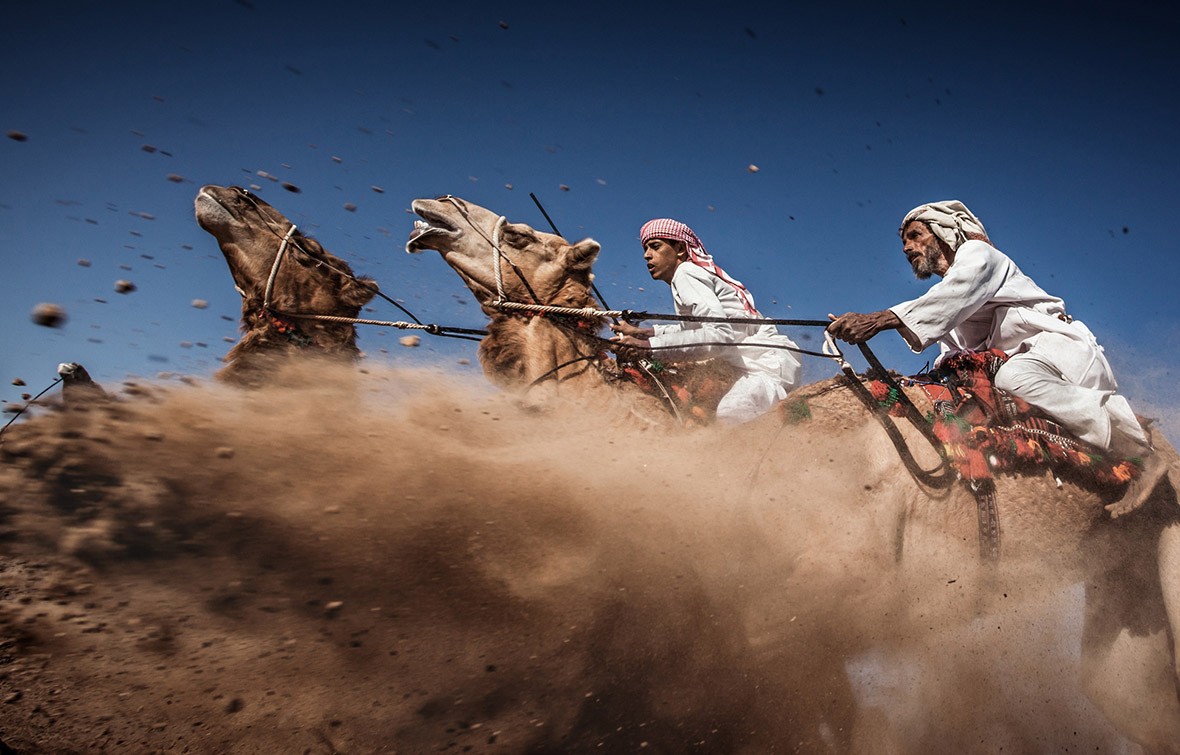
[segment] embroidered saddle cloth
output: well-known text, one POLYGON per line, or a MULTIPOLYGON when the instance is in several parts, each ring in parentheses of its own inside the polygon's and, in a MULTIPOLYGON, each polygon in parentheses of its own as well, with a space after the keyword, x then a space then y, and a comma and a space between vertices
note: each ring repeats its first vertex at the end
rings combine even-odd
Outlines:
POLYGON ((720 401, 733 386, 742 373, 738 368, 719 358, 697 362, 662 363, 654 360, 647 363, 646 372, 634 363, 619 361, 618 367, 626 379, 634 383, 646 392, 666 402, 670 400, 687 423, 706 424, 715 420, 717 407, 720 401))
MULTIPOLYGON (((1077 439, 1058 423, 1038 413, 1024 401, 994 386, 994 375, 1008 358, 1001 350, 955 352, 944 357, 937 369, 925 374, 901 380, 903 384, 920 386, 930 400, 934 410, 929 418, 946 457, 964 480, 971 482, 991 479, 995 473, 1031 472, 1038 468, 1050 468, 1057 476, 1068 475, 1077 481, 1106 486, 1122 485, 1139 475, 1142 460, 1117 458, 1109 452, 1077 439)), ((901 415, 896 390, 881 381, 871 381, 869 387, 877 401, 892 414, 901 415)))

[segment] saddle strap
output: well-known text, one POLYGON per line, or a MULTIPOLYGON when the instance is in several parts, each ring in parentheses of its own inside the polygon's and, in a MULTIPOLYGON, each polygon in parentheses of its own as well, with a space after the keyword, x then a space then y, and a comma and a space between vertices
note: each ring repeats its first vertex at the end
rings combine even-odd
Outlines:
POLYGON ((970 486, 976 500, 979 536, 980 556, 983 561, 993 563, 999 560, 1000 553, 1000 530, 998 512, 996 504, 994 484, 990 481, 978 481, 970 486))

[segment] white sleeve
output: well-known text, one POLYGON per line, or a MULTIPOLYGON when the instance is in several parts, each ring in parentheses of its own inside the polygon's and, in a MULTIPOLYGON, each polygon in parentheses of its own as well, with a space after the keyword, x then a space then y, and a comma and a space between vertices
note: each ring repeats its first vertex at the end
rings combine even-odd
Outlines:
MULTIPOLYGON (((657 329, 656 335, 649 339, 651 346, 656 347, 655 357, 701 359, 710 357, 719 348, 697 345, 705 343, 732 343, 738 340, 738 334, 729 323, 717 322, 699 323, 700 327, 688 327, 657 329), (659 347, 683 347, 679 348, 663 348, 659 347)), ((707 283, 691 275, 679 275, 673 279, 674 295, 682 305, 681 312, 692 316, 722 318, 727 316, 717 295, 707 283)))
POLYGON ((945 336, 991 300, 1001 288, 1008 274, 1007 258, 987 244, 966 242, 959 250, 945 277, 919 298, 896 305, 890 309, 918 338, 921 344, 912 351, 920 352, 945 336))

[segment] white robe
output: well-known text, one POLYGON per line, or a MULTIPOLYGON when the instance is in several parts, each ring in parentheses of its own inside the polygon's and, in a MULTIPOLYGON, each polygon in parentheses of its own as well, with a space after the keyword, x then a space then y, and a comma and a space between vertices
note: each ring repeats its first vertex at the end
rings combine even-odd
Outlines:
MULTIPOLYGON (((706 343, 739 344, 773 344, 794 348, 795 344, 772 325, 764 324, 682 322, 654 325, 655 334, 650 340, 656 358, 669 361, 680 361, 722 358, 741 369, 743 374, 718 405, 717 416, 720 421, 743 422, 748 421, 772 409, 799 380, 801 364, 793 353, 783 348, 760 348, 756 346, 707 346, 706 343)), ((717 276, 690 262, 682 262, 677 268, 670 283, 676 314, 706 317, 752 317, 744 308, 735 289, 717 276)))
POLYGON ((1000 251, 983 241, 968 240, 960 246, 945 276, 920 297, 890 308, 920 341, 914 352, 920 352, 937 341, 941 349, 940 357, 953 350, 1001 349, 1010 359, 997 373, 996 385, 1015 394, 1063 424, 1082 440, 1109 449, 1115 428, 1138 443, 1146 444, 1146 437, 1126 399, 1116 393, 1117 385, 1110 367, 1092 332, 1080 321, 1067 317, 1064 301, 1045 292, 1000 251))

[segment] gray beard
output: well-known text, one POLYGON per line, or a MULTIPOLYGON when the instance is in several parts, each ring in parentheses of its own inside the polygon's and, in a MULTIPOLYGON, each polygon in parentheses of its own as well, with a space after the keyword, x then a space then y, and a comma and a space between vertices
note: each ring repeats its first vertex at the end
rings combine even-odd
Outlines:
POLYGON ((912 268, 915 275, 919 280, 924 280, 933 276, 937 271, 937 264, 941 256, 941 249, 936 245, 932 244, 922 248, 921 253, 912 263, 912 268))
POLYGON ((914 273, 917 279, 922 280, 928 279, 934 275, 935 271, 931 260, 927 256, 923 256, 916 259, 912 265, 914 273))

